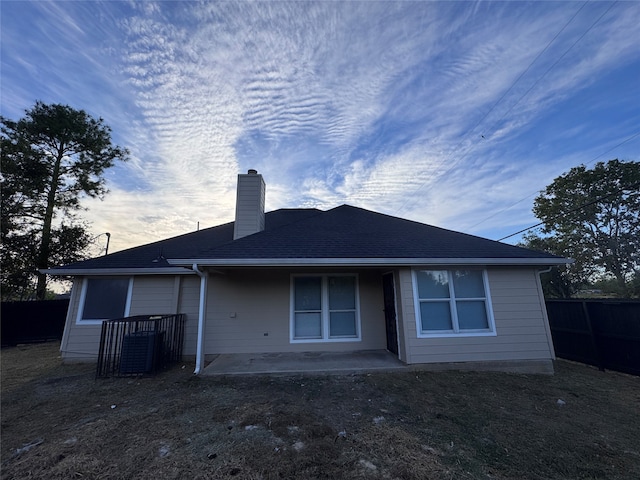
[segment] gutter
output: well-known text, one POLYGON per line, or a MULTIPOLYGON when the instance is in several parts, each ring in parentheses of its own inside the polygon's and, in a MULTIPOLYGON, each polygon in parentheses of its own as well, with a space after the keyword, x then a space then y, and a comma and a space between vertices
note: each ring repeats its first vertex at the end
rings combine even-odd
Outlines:
POLYGON ((199 312, 198 317, 197 344, 196 355, 196 366, 193 374, 200 374, 204 365, 204 339, 205 327, 206 303, 208 280, 208 274, 199 269, 197 263, 193 263, 192 269, 200 278, 199 312))
POLYGON ((40 273, 51 275, 70 276, 102 276, 125 275, 154 274, 152 275, 174 275, 195 274, 191 269, 175 266, 169 266, 167 267, 141 268, 80 268, 70 269, 60 268, 40 269, 40 273))

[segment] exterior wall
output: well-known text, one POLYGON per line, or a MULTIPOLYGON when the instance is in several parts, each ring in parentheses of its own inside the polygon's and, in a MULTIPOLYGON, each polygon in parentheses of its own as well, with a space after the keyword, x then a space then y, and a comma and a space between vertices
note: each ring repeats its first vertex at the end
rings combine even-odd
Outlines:
POLYGON ((175 276, 139 276, 134 278, 133 288, 129 316, 139 315, 158 314, 172 314, 176 313, 176 302, 174 298, 175 280, 175 276))
MULTIPOLYGON (((386 339, 382 292, 382 277, 379 271, 363 271, 341 270, 340 273, 357 273, 360 299, 361 341, 290 343, 290 301, 291 270, 264 270, 232 270, 223 275, 213 273, 209 279, 205 339, 205 354, 325 351, 342 351, 386 349, 386 339)), ((302 270, 296 273, 330 273, 332 272, 302 270)))
POLYGON ((403 304, 401 300, 400 271, 393 271, 394 285, 394 292, 395 298, 394 298, 396 310, 396 323, 398 342, 398 357, 402 362, 407 363, 407 346, 405 328, 403 320, 404 316, 403 304))
MULTIPOLYGON (((80 299, 83 282, 83 278, 78 277, 74 281, 61 347, 63 361, 97 361, 101 331, 101 325, 78 325, 76 321, 80 305, 80 299)), ((160 314, 177 313, 178 300, 177 296, 179 292, 176 285, 181 280, 177 277, 168 275, 164 276, 139 276, 134 278, 129 315, 160 314)), ((197 325, 197 300, 195 320, 197 325)))
POLYGON ((194 275, 192 276, 184 276, 181 280, 178 303, 177 313, 181 313, 186 314, 185 333, 185 338, 183 346, 183 355, 188 356, 195 356, 196 352, 199 309, 199 300, 200 278, 194 275))
MULTIPOLYGON (((299 270, 294 273, 307 274, 358 273, 361 337, 359 341, 290 343, 291 269, 231 269, 224 273, 210 273, 208 286, 204 354, 324 351, 386 350, 386 337, 381 269, 348 270, 299 270)), ((396 307, 398 321, 399 357, 406 364, 423 364, 472 362, 548 361, 555 358, 537 271, 532 268, 495 268, 487 270, 497 336, 418 338, 417 333, 411 269, 405 268, 395 271, 396 307)), ((184 355, 193 357, 196 353, 200 279, 196 275, 182 276, 135 276, 129 315, 177 313, 186 313, 184 355)), ((83 278, 77 278, 74 282, 61 348, 64 361, 96 361, 101 325, 76 325, 83 278)))
POLYGON ((60 349, 62 357, 64 361, 74 360, 93 361, 97 360, 97 354, 99 343, 101 329, 101 325, 94 325, 78 326, 76 324, 83 281, 83 278, 75 277, 73 283, 69 306, 67 314, 63 336, 60 349))
MULTIPOLYGON (((290 343, 290 286, 291 272, 287 270, 231 270, 224 274, 213 273, 209 274, 205 335, 205 354, 236 353, 365 350, 386 349, 385 323, 383 310, 381 273, 377 271, 349 271, 344 273, 357 273, 360 301, 361 340, 341 342, 290 343)), ((182 353, 186 356, 196 355, 200 280, 198 276, 138 276, 134 278, 129 315, 180 313, 186 314, 185 337, 182 353)), ((101 325, 78 325, 76 321, 83 282, 83 278, 75 278, 61 349, 64 361, 96 361, 98 353, 101 325)), ((299 273, 332 273, 325 271, 311 271, 305 270, 299 273)))
POLYGON ((544 300, 539 289, 539 278, 535 269, 512 268, 496 268, 488 270, 489 284, 497 336, 462 337, 418 338, 413 293, 411 269, 404 269, 399 272, 399 300, 402 305, 404 333, 404 340, 407 346, 407 364, 431 363, 511 361, 534 360, 550 360, 554 358, 553 348, 548 328, 544 300))

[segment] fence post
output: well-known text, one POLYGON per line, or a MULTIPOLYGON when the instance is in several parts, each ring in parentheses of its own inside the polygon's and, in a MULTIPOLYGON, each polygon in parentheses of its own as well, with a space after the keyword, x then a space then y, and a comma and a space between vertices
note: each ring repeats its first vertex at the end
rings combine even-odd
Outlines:
POLYGON ((600 350, 593 331, 590 313, 589 312, 586 301, 582 301, 582 306, 591 340, 599 370, 601 371, 605 371, 600 350))

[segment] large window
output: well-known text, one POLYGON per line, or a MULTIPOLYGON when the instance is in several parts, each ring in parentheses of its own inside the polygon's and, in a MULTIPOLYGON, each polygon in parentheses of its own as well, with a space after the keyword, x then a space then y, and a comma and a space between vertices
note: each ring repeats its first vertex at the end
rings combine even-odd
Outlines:
POLYGON ((98 278, 85 278, 81 295, 79 313, 77 320, 78 323, 98 323, 106 319, 114 319, 124 317, 128 315, 132 284, 132 279, 125 277, 102 277, 98 278))
POLYGON ((495 330, 485 270, 464 270, 414 270, 414 284, 416 303, 416 312, 418 336, 426 337, 433 336, 464 335, 495 335, 495 330))
POLYGON ((360 340, 360 323, 359 318, 357 276, 353 275, 326 275, 324 276, 292 276, 291 311, 291 341, 296 342, 343 341, 360 340))

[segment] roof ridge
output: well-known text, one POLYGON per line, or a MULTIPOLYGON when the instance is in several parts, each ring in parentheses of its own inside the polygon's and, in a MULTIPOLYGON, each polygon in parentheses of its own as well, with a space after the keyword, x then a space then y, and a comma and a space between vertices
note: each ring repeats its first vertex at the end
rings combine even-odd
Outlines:
POLYGON ((265 213, 267 215, 283 211, 316 211, 315 215, 306 216, 274 227, 266 228, 257 232, 236 239, 234 238, 226 242, 213 246, 211 250, 226 246, 248 238, 253 238, 262 234, 271 234, 283 228, 287 228, 300 222, 305 221, 327 212, 316 208, 282 208, 265 213))
POLYGON ((328 212, 344 207, 347 207, 359 210, 373 214, 377 216, 386 217, 394 220, 421 226, 425 226, 445 232, 450 232, 458 235, 462 235, 473 238, 498 243, 502 245, 520 248, 522 249, 536 251, 528 248, 501 242, 478 235, 456 230, 418 221, 392 215, 348 204, 343 204, 327 211, 328 212))

